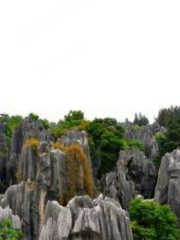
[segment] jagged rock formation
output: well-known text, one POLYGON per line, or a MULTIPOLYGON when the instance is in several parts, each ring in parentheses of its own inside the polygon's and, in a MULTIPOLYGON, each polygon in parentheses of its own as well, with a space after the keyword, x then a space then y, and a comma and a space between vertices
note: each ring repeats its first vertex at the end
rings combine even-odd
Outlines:
POLYGON ((89 142, 88 144, 87 133, 84 131, 80 131, 75 129, 67 132, 59 139, 58 140, 66 146, 71 146, 73 144, 79 144, 82 148, 88 160, 88 162, 89 168, 91 172, 91 176, 93 181, 93 188, 95 192, 95 186, 93 173, 92 169, 92 165, 90 153, 89 142))
MULTIPOLYGON (((18 173, 16 176, 21 182, 18 184, 10 186, 7 190, 5 194, 0 200, 0 204, 4 209, 9 205, 14 214, 18 215, 22 221, 22 228, 27 240, 37 240, 39 235, 39 230, 44 218, 44 212, 47 201, 50 200, 65 201, 67 196, 70 194, 83 195, 87 193, 85 177, 82 164, 78 164, 77 175, 75 179, 69 176, 66 168, 68 158, 65 153, 59 149, 54 149, 53 144, 46 141, 42 141, 37 149, 34 149, 33 145, 23 144, 21 152, 17 161, 18 165, 18 173), (75 185, 75 190, 70 188, 70 182, 75 181, 77 177, 77 185, 75 185), (76 191, 74 192, 69 192, 70 190, 76 191)), ((90 157, 86 167, 90 168, 90 157)), ((90 169, 90 175, 92 179, 92 169, 90 169)), ((84 143, 88 144, 86 139, 84 139, 84 143)), ((66 139, 68 141, 67 136, 66 139)))
POLYGON ((146 198, 150 198, 153 197, 154 190, 156 181, 156 172, 155 167, 152 161, 147 158, 144 153, 136 149, 131 149, 126 151, 120 151, 119 158, 117 163, 117 167, 114 172, 107 173, 102 179, 102 188, 105 195, 113 198, 119 200, 123 208, 126 208, 128 203, 133 196, 137 194, 140 194, 146 198))
POLYGON ((39 240, 60 240, 62 239, 75 240, 75 239, 82 240, 132 240, 132 234, 130 226, 130 221, 127 213, 121 208, 120 204, 109 198, 105 198, 102 196, 94 200, 87 196, 82 197, 76 197, 71 200, 66 207, 61 207, 56 201, 48 202, 45 213, 45 218, 43 226, 41 231, 39 240))
POLYGON ((6 127, 5 124, 1 123, 0 124, 0 194, 4 192, 6 188, 7 183, 6 182, 6 171, 8 155, 8 151, 6 142, 5 131, 6 127))
POLYGON ((180 225, 180 150, 178 149, 179 150, 175 150, 171 153, 166 153, 164 157, 162 158, 160 168, 159 170, 157 183, 155 191, 155 199, 158 203, 163 204, 169 204, 171 208, 176 214, 178 218, 179 223, 180 225))
POLYGON ((21 221, 19 217, 20 216, 14 215, 13 216, 12 210, 8 207, 7 207, 4 209, 0 207, 0 222, 1 222, 5 219, 10 219, 12 221, 13 227, 14 228, 18 230, 21 230, 21 221))
POLYGON ((163 132, 164 131, 163 128, 161 128, 157 122, 156 122, 151 125, 142 126, 142 127, 135 126, 130 122, 126 121, 125 125, 124 126, 124 132, 125 130, 124 137, 127 139, 134 139, 138 140, 142 143, 146 150, 146 154, 148 157, 148 158, 152 159, 157 156, 159 151, 158 146, 158 144, 155 139, 154 135, 159 132, 163 132))
MULTIPOLYGON (((49 131, 43 128, 43 125, 41 120, 34 122, 31 118, 27 117, 28 118, 25 118, 22 124, 13 132, 11 144, 10 148, 10 152, 8 161, 7 174, 7 181, 9 186, 15 183, 16 183, 16 179, 14 177, 15 173, 16 173, 19 162, 19 157, 26 141, 31 138, 35 138, 40 140, 41 141, 47 141, 49 142, 52 138, 52 132, 49 131)), ((27 168, 29 169, 30 172, 31 168, 27 168)))

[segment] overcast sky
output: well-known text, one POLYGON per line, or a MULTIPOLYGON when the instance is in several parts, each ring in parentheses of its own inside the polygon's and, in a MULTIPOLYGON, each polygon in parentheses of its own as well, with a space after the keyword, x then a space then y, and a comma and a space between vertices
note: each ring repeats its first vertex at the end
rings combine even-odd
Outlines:
POLYGON ((10 1, 0 1, 0 113, 19 114, 24 116, 30 112, 38 113, 42 117, 55 121, 63 117, 70 109, 75 110, 81 109, 87 118, 112 116, 123 122, 126 117, 132 120, 135 113, 140 111, 152 120, 160 108, 172 105, 180 105, 180 1, 141 0, 109 1, 91 0, 37 1, 14 0, 10 1))

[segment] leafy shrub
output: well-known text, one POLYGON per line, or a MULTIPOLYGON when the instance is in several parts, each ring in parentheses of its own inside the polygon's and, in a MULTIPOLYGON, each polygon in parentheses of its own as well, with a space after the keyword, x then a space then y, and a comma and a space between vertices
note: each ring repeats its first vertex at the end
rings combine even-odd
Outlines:
POLYGON ((139 150, 145 152, 145 148, 140 141, 133 139, 131 140, 127 140, 127 144, 129 148, 134 148, 139 150))
POLYGON ((33 121, 37 121, 39 118, 39 116, 38 115, 34 113, 31 113, 27 116, 30 117, 33 121))
POLYGON ((80 111, 74 111, 70 110, 68 114, 69 115, 67 115, 64 117, 64 121, 81 120, 85 119, 84 118, 84 113, 83 112, 79 110, 80 111))
POLYGON ((61 137, 66 131, 76 129, 81 130, 79 131, 86 130, 89 124, 89 121, 85 120, 84 119, 84 113, 80 111, 73 111, 71 110, 68 114, 68 115, 64 117, 64 120, 60 120, 58 126, 59 127, 53 128, 50 129, 55 133, 54 136, 57 139, 61 137))
POLYGON ((101 163, 101 165, 98 171, 98 178, 101 178, 102 175, 111 170, 115 165, 118 159, 119 151, 127 148, 127 143, 123 138, 123 129, 121 124, 120 124, 113 118, 97 119, 96 117, 96 119, 89 123, 88 130, 89 136, 91 136, 91 145, 93 140, 95 148, 95 159, 93 159, 93 163, 94 162, 96 161, 101 163))
POLYGON ((131 222, 132 229, 133 233, 133 239, 136 240, 179 240, 180 238, 180 230, 178 229, 178 225, 177 218, 168 205, 163 205, 163 206, 153 201, 144 201, 140 199, 133 199, 130 204, 129 211, 131 222))
POLYGON ((0 224, 0 240, 21 240, 23 237, 23 233, 18 230, 15 230, 12 225, 12 221, 8 219, 4 219, 0 224))
POLYGON ((132 128, 133 131, 140 131, 141 127, 137 125, 133 125, 132 128))
POLYGON ((50 129, 51 125, 47 119, 43 119, 42 122, 44 129, 50 129))

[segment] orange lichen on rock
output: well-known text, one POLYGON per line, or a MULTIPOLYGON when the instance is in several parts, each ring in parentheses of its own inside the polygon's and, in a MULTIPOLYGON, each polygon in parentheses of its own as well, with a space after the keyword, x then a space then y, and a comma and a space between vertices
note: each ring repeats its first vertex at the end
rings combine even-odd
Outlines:
POLYGON ((67 148, 68 147, 65 147, 61 142, 57 142, 53 144, 53 146, 55 149, 59 149, 64 152, 66 152, 67 148))
POLYGON ((22 175, 19 168, 18 168, 16 172, 15 171, 15 176, 19 184, 23 179, 23 176, 22 175))
POLYGON ((28 146, 32 146, 32 149, 35 151, 37 151, 37 149, 39 145, 39 140, 35 138, 32 138, 28 139, 25 143, 25 147, 28 146))
POLYGON ((35 190, 37 186, 36 182, 32 181, 34 182, 30 181, 32 182, 28 183, 28 188, 31 190, 35 190))
POLYGON ((68 190, 66 194, 62 196, 60 196, 60 202, 63 206, 65 204, 77 194, 79 184, 80 176, 80 170, 82 169, 83 173, 83 177, 84 183, 85 193, 83 194, 88 194, 89 196, 93 196, 92 177, 89 166, 87 157, 86 157, 81 146, 77 144, 73 144, 70 146, 64 146, 62 143, 58 142, 54 144, 54 148, 56 149, 60 149, 61 151, 65 152, 66 155, 65 168, 68 179, 68 190))

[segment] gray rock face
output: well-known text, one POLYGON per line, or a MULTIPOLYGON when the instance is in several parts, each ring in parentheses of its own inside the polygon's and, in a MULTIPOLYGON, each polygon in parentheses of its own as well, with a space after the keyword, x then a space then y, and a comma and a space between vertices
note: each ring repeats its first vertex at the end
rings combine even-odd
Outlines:
POLYGON ((164 157, 162 158, 160 168, 159 170, 157 183, 155 191, 155 199, 158 203, 163 204, 169 204, 171 208, 176 214, 178 218, 179 223, 180 225, 180 173, 180 149, 176 150, 171 153, 166 153, 164 157))
POLYGON ((82 148, 84 152, 87 157, 90 169, 92 169, 92 166, 90 154, 90 150, 87 138, 87 133, 85 131, 71 130, 64 134, 59 140, 61 142, 66 146, 69 146, 73 144, 79 144, 82 148))
POLYGON ((145 198, 149 198, 153 197, 154 190, 156 181, 156 171, 153 162, 146 157, 143 152, 136 149, 133 149, 125 151, 120 151, 119 158, 117 163, 117 167, 114 172, 111 172, 105 175, 102 179, 102 183, 103 193, 107 196, 109 196, 120 201, 122 207, 126 209, 128 203, 133 196, 137 194, 141 194, 145 198))
POLYGON ((91 173, 91 177, 93 181, 93 187, 94 193, 96 190, 95 185, 93 172, 92 167, 91 157, 90 154, 90 150, 87 137, 87 133, 85 131, 81 131, 74 129, 76 130, 73 130, 69 131, 62 136, 58 141, 59 141, 65 145, 66 146, 71 146, 73 144, 79 144, 82 148, 88 160, 89 170, 90 168, 91 173))
MULTIPOLYGON (((65 153, 58 149, 53 149, 52 144, 42 140, 37 150, 33 149, 33 146, 29 145, 23 146, 19 157, 17 161, 18 165, 19 180, 23 180, 19 184, 13 185, 8 188, 4 196, 0 200, 0 205, 5 209, 8 205, 12 209, 13 213, 17 215, 21 218, 22 222, 22 229, 25 235, 27 240, 37 240, 39 235, 39 230, 42 223, 44 219, 44 212, 47 201, 52 199, 59 201, 66 198, 71 190, 70 183, 72 184, 72 181, 67 173, 66 165, 67 158, 65 153)), ((81 164, 79 164, 78 177, 78 183, 76 187, 75 195, 82 195, 86 194, 86 188, 84 179, 85 177, 82 168, 83 168, 81 164)))
POLYGON ((7 166, 8 152, 6 141, 5 132, 6 127, 5 124, 1 123, 0 124, 0 194, 4 192, 6 188, 7 183, 6 182, 6 173, 7 175, 6 170, 7 166))
POLYGON ((25 239, 34 239, 34 240, 38 239, 39 229, 38 199, 39 194, 37 190, 31 191, 27 182, 21 182, 20 184, 9 187, 4 196, 1 200, 1 203, 0 203, 3 208, 7 208, 9 205, 14 215, 15 214, 19 216, 21 220, 22 224, 22 230, 25 235, 25 239))
POLYGON ((12 211, 9 207, 9 206, 4 209, 0 207, 0 222, 1 222, 5 219, 9 219, 11 220, 13 224, 13 228, 18 229, 16 230, 21 230, 21 221, 19 217, 20 216, 14 215, 13 215, 12 211))
POLYGON ((42 227, 39 240, 61 240, 63 239, 72 240, 132 240, 132 234, 130 226, 130 222, 128 214, 121 208, 120 204, 109 198, 105 198, 102 196, 94 200, 87 196, 82 197, 76 197, 72 199, 66 207, 62 207, 56 201, 48 202, 45 213, 45 218, 44 223, 42 227))
MULTIPOLYGON (((17 183, 15 178, 14 177, 14 176, 17 171, 19 163, 20 162, 21 162, 22 157, 24 160, 25 156, 22 155, 26 153, 23 152, 23 147, 26 141, 31 138, 36 138, 40 140, 41 141, 47 141, 49 142, 52 138, 52 132, 49 131, 43 128, 43 125, 41 119, 36 122, 32 121, 32 119, 27 117, 28 118, 25 118, 23 122, 13 133, 11 143, 10 152, 9 157, 7 162, 6 173, 7 171, 6 181, 8 184, 8 186, 17 183)), ((27 171, 31 172, 31 168, 35 166, 30 167, 30 163, 29 161, 29 166, 27 166, 26 171, 27 171)), ((32 160, 33 162, 34 157, 33 155, 32 160)))
POLYGON ((152 159, 157 156, 159 151, 158 144, 155 139, 154 135, 159 132, 163 132, 164 130, 160 127, 158 123, 156 123, 156 122, 151 125, 148 125, 137 128, 131 123, 127 121, 125 124, 124 128, 125 134, 124 132, 124 137, 127 139, 135 139, 140 141, 144 147, 145 147, 147 156, 151 159, 152 159))

